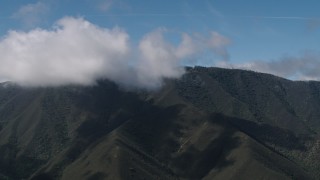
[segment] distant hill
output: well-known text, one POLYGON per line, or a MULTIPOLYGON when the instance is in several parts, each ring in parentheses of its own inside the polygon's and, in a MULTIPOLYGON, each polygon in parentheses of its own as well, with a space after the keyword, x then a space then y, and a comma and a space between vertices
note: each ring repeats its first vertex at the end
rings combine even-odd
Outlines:
POLYGON ((295 82, 271 75, 249 71, 214 68, 195 67, 187 68, 187 72, 180 80, 167 80, 164 86, 158 92, 132 92, 123 90, 113 83, 105 80, 92 87, 68 86, 53 88, 23 88, 7 82, 0 85, 0 179, 86 179, 90 180, 113 179, 230 179, 320 179, 320 82, 295 82))

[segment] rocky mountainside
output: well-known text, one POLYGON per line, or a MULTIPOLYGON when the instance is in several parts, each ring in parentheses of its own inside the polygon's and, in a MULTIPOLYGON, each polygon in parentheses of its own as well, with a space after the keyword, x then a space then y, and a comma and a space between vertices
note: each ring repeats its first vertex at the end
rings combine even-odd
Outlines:
POLYGON ((248 71, 197 67, 187 68, 187 72, 180 80, 167 80, 163 88, 156 92, 134 91, 125 91, 110 81, 100 81, 93 87, 68 86, 53 88, 23 88, 10 83, 0 83, 0 179, 149 179, 320 179, 320 82, 296 82, 270 75, 248 71))

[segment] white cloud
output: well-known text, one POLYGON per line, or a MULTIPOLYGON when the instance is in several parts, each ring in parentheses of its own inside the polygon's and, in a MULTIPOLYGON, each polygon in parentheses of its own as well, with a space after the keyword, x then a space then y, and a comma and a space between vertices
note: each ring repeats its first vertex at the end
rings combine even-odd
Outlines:
POLYGON ((220 67, 229 68, 231 67, 234 68, 250 70, 266 73, 268 73, 287 78, 295 80, 320 80, 320 54, 308 52, 296 57, 283 57, 277 60, 271 61, 259 61, 257 60, 249 62, 237 64, 232 64, 225 62, 218 62, 216 65, 220 67))
POLYGON ((139 43, 138 47, 133 47, 128 35, 123 29, 116 27, 110 29, 97 26, 81 18, 65 17, 60 20, 50 29, 34 29, 27 32, 15 31, 9 31, 7 35, 0 40, 0 79, 12 81, 24 86, 55 86, 71 84, 90 85, 94 84, 97 79, 109 79, 123 86, 129 87, 153 89, 161 86, 164 78, 178 78, 184 73, 184 69, 180 66, 182 61, 204 51, 224 47, 226 41, 216 41, 213 47, 211 40, 216 37, 207 38, 194 36, 182 32, 181 42, 176 45, 172 44, 164 38, 165 29, 158 29, 145 35, 139 43))
POLYGON ((211 32, 211 37, 208 42, 208 46, 211 47, 216 54, 221 56, 224 59, 222 60, 228 61, 229 59, 229 54, 227 50, 227 46, 230 45, 231 41, 230 39, 222 35, 217 32, 211 32))
POLYGON ((167 31, 164 29, 157 29, 157 30, 146 35, 141 41, 139 45, 140 54, 141 54, 140 60, 137 67, 138 69, 138 79, 140 84, 148 83, 153 82, 152 86, 157 87, 162 84, 162 78, 178 78, 184 73, 184 69, 180 65, 183 60, 190 58, 194 58, 194 56, 202 53, 207 51, 211 51, 224 59, 227 52, 226 46, 228 46, 230 42, 227 38, 223 36, 216 32, 211 32, 210 37, 205 37, 198 34, 192 36, 186 33, 182 33, 181 42, 176 46, 171 44, 166 41, 163 34, 167 31), (221 53, 222 50, 224 54, 221 53))
POLYGON ((186 55, 179 55, 178 50, 184 44, 182 43, 179 48, 175 47, 164 40, 163 34, 163 30, 159 29, 146 35, 141 41, 139 45, 139 49, 141 54, 140 59, 137 65, 138 71, 138 78, 140 83, 143 84, 152 82, 153 86, 157 87, 157 86, 161 85, 161 80, 157 77, 166 78, 178 78, 184 73, 184 69, 178 66, 179 60, 183 59, 186 55))
POLYGON ((23 6, 16 12, 12 15, 13 18, 21 21, 24 25, 28 27, 32 27, 36 25, 41 22, 43 16, 47 13, 49 9, 46 4, 45 4, 42 2, 38 2, 33 4, 28 4, 24 6, 23 6))
POLYGON ((77 84, 84 84, 86 85, 94 83, 95 79, 111 75, 116 76, 119 71, 114 67, 123 67, 124 61, 128 54, 130 49, 128 42, 129 38, 128 34, 119 28, 107 29, 100 28, 82 19, 64 18, 56 23, 55 29, 49 30, 37 29, 27 32, 10 31, 6 37, 0 43, 0 77, 11 80, 23 85, 33 86, 44 85, 60 85, 72 83, 77 84))
POLYGON ((194 54, 198 51, 199 51, 201 47, 200 48, 199 44, 196 39, 192 37, 186 33, 183 33, 182 36, 182 41, 178 48, 176 49, 176 53, 177 57, 184 58, 193 54, 194 54))

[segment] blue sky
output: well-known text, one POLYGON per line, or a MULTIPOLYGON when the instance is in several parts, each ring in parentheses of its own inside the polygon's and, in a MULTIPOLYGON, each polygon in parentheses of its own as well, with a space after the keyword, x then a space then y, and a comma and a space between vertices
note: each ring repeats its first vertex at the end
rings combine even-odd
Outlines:
POLYGON ((266 1, 248 0, 165 0, 60 0, 27 0, 23 1, 17 0, 2 0, 0 4, 0 37, 5 38, 9 30, 22 31, 27 32, 36 28, 50 29, 56 21, 66 16, 81 17, 97 26, 105 28, 121 27, 130 35, 131 43, 138 44, 145 34, 159 28, 164 28, 168 31, 165 35, 170 42, 178 44, 181 39, 179 33, 183 33, 208 35, 212 32, 216 32, 231 41, 224 47, 230 57, 223 60, 214 53, 206 52, 196 58, 201 59, 194 64, 209 66, 218 64, 225 61, 221 66, 227 66, 226 64, 241 68, 248 67, 258 71, 264 71, 290 78, 311 79, 318 79, 318 75, 309 75, 310 65, 298 65, 289 70, 291 73, 282 73, 273 71, 282 61, 299 64, 307 57, 311 57, 313 63, 318 63, 320 48, 320 1, 312 0, 270 0, 266 1), (299 71, 299 75, 291 72, 291 71, 299 71))
POLYGON ((177 31, 196 32, 207 33, 213 30, 218 32, 228 37, 232 40, 232 44, 229 48, 230 57, 232 62, 239 62, 258 59, 265 60, 276 59, 285 55, 296 55, 304 51, 318 51, 320 43, 320 12, 318 8, 320 6, 320 2, 315 0, 299 1, 301 0, 284 0, 280 1, 274 0, 265 1, 249 0, 243 0, 239 1, 235 0, 174 0, 164 0, 160 1, 156 0, 123 0, 119 1, 103 0, 81 0, 33 1, 5 0, 0 3, 0 11, 1 23, 0 30, 2 37, 8 29, 24 29, 29 28, 18 19, 12 18, 13 14, 17 12, 21 7, 39 2, 46 4, 48 9, 42 14, 40 14, 41 21, 34 23, 34 27, 42 27, 49 26, 57 20, 65 16, 81 16, 94 23, 100 26, 105 27, 119 26, 125 29, 134 37, 138 38, 147 32, 158 27, 165 27, 177 31))

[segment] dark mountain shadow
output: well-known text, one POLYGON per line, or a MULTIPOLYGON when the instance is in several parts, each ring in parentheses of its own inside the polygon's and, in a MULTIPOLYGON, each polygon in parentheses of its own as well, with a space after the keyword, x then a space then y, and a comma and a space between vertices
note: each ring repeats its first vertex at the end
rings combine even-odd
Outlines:
POLYGON ((221 118, 222 117, 216 117, 210 118, 210 122, 214 125, 219 125, 223 127, 223 130, 219 133, 218 137, 208 144, 204 150, 199 150, 193 145, 188 148, 185 153, 175 159, 174 160, 174 166, 178 168, 178 173, 183 177, 194 179, 200 179, 207 175, 212 169, 216 169, 220 171, 229 166, 234 165, 234 160, 230 159, 227 159, 227 157, 233 149, 237 148, 241 143, 239 138, 234 136, 234 134, 237 130, 232 127, 221 118))
POLYGON ((180 125, 175 122, 175 119, 177 119, 181 110, 185 106, 181 105, 176 105, 168 107, 162 107, 149 104, 151 103, 147 103, 142 106, 141 113, 137 114, 133 119, 126 123, 126 124, 122 131, 131 136, 129 137, 133 140, 148 152, 148 153, 153 154, 157 153, 158 149, 164 145, 169 145, 167 151, 172 151, 176 150, 179 146, 177 142, 171 140, 168 136, 168 132, 174 132, 175 130, 180 128, 180 125))
POLYGON ((233 117, 229 117, 225 116, 222 114, 214 114, 214 119, 216 118, 223 119, 250 136, 255 139, 267 146, 273 145, 291 150, 296 150, 305 151, 307 150, 304 142, 308 140, 311 140, 311 137, 307 136, 298 136, 293 132, 289 130, 273 126, 263 123, 259 123, 243 119, 233 117))
MULTIPOLYGON (((44 177, 50 177, 54 179, 59 179, 64 168, 76 160, 84 151, 93 147, 103 137, 116 129, 121 132, 126 134, 134 142, 118 142, 121 146, 126 147, 137 154, 136 143, 142 151, 152 157, 157 156, 161 161, 169 157, 170 152, 175 151, 179 146, 178 142, 168 137, 168 132, 181 128, 175 122, 184 106, 178 105, 167 107, 163 107, 155 105, 150 101, 144 101, 137 93, 121 91, 114 83, 107 81, 101 81, 97 86, 84 88, 76 93, 69 93, 74 104, 82 110, 91 114, 80 126, 76 131, 77 135, 70 146, 67 150, 62 161, 54 165, 50 172, 40 172, 33 178, 44 177), (136 146, 131 147, 132 143, 136 146)), ((172 174, 172 172, 166 167, 162 165, 158 167, 172 174)))
POLYGON ((99 81, 97 85, 92 87, 85 87, 77 88, 74 92, 70 86, 65 90, 73 104, 80 112, 84 112, 88 115, 86 119, 76 130, 76 136, 67 148, 62 161, 54 165, 50 172, 45 172, 41 171, 33 178, 36 179, 43 176, 46 177, 50 177, 54 179, 59 179, 65 167, 73 162, 87 149, 96 143, 103 137, 119 127, 124 123, 144 111, 141 109, 145 106, 152 106, 140 99, 136 93, 122 91, 113 83, 109 81, 99 81))

